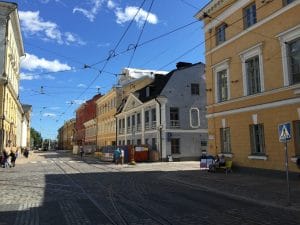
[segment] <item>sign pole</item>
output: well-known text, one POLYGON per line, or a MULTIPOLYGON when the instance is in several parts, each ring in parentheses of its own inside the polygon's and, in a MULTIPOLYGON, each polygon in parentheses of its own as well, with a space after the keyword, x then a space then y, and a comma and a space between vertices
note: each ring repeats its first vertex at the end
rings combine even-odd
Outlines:
POLYGON ((286 173, 287 189, 288 189, 287 192, 288 190, 287 195, 287 205, 289 206, 291 205, 290 198, 290 189, 289 178, 288 163, 288 153, 287 140, 286 138, 284 144, 285 148, 284 146, 285 152, 285 165, 286 173))

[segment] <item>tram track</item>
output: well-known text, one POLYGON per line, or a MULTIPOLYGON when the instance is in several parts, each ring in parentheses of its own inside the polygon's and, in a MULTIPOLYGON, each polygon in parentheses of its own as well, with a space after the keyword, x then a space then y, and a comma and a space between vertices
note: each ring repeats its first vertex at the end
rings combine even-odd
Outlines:
MULTIPOLYGON (((80 188, 82 191, 102 213, 104 213, 109 219, 112 224, 118 224, 127 225, 132 223, 125 217, 121 211, 125 211, 124 209, 124 205, 128 206, 136 211, 139 211, 139 214, 148 217, 145 219, 153 221, 150 223, 152 224, 169 225, 174 223, 163 217, 151 207, 148 203, 145 208, 145 203, 146 199, 145 199, 140 195, 139 190, 135 186, 136 193, 139 197, 138 196, 138 201, 134 201, 123 194, 117 192, 113 190, 113 186, 109 185, 107 186, 100 182, 95 180, 90 177, 84 176, 87 172, 79 169, 75 167, 66 161, 65 161, 64 165, 66 165, 73 170, 77 171, 76 175, 79 175, 83 177, 80 181, 87 180, 87 184, 88 183, 96 184, 98 189, 101 187, 101 190, 105 192, 112 209, 114 210, 114 214, 118 216, 117 217, 118 222, 112 219, 110 215, 100 206, 90 194, 86 192, 84 188, 81 185, 68 175, 68 173, 61 165, 56 162, 55 163, 63 172, 67 176, 71 179, 73 184, 80 188), (143 200, 143 205, 141 204, 143 200)), ((103 172, 103 168, 90 164, 85 164, 98 169, 103 172)))

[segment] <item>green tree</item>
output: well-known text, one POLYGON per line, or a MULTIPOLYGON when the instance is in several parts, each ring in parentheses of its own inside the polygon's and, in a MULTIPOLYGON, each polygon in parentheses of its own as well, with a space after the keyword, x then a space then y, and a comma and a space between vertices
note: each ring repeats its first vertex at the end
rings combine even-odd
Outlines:
POLYGON ((33 140, 33 144, 34 148, 36 146, 41 147, 43 139, 42 138, 41 134, 33 128, 30 129, 31 137, 33 140))

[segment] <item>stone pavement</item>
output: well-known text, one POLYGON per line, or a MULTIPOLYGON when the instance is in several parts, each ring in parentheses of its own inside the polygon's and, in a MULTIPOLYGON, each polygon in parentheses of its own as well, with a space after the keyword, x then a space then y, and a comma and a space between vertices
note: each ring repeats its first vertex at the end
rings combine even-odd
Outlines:
MULTIPOLYGON (((228 173, 228 175, 222 172, 212 173, 205 171, 200 171, 199 166, 199 161, 172 162, 138 163, 135 165, 116 165, 112 163, 103 162, 91 155, 86 155, 83 160, 87 163, 93 163, 104 164, 108 170, 115 172, 131 172, 154 171, 161 171, 165 172, 164 178, 172 182, 173 182, 194 188, 203 190, 204 189, 217 195, 224 195, 230 198, 244 200, 265 206, 271 206, 284 209, 287 209, 300 211, 300 170, 298 176, 293 176, 293 179, 290 179, 290 197, 291 205, 287 207, 287 184, 285 174, 275 175, 271 172, 261 173, 255 173, 255 171, 251 173, 238 171, 234 169, 232 173, 228 173), (176 173, 171 172, 176 171, 176 173)), ((31 151, 28 159, 22 156, 17 159, 17 164, 21 164, 38 161, 43 159, 39 152, 35 152, 31 151)), ((68 152, 58 151, 65 154, 80 160, 80 156, 75 156, 68 152)))
MULTIPOLYGON (((290 201, 291 205, 288 205, 288 191, 286 177, 284 172, 279 174, 271 171, 267 171, 263 173, 254 170, 250 172, 235 170, 227 175, 222 172, 212 173, 205 171, 199 169, 199 161, 188 161, 184 162, 172 162, 138 163, 134 166, 128 165, 122 165, 107 164, 121 172, 130 171, 162 171, 166 172, 165 179, 188 186, 195 188, 204 189, 219 195, 224 195, 231 198, 244 200, 265 206, 271 206, 279 208, 300 211, 300 169, 298 175, 296 174, 290 175, 290 201), (182 173, 172 173, 172 171, 182 171, 182 173)), ((93 156, 86 156, 84 160, 92 160, 93 156)))

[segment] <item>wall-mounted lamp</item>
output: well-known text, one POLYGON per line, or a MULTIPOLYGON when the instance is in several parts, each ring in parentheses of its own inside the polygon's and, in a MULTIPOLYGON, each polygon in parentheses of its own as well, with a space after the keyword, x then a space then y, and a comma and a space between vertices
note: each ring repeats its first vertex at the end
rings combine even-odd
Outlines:
POLYGON ((205 90, 207 91, 212 91, 212 89, 210 88, 208 89, 205 90))
POLYGON ((231 81, 231 83, 236 83, 240 81, 238 80, 235 80, 231 81))

